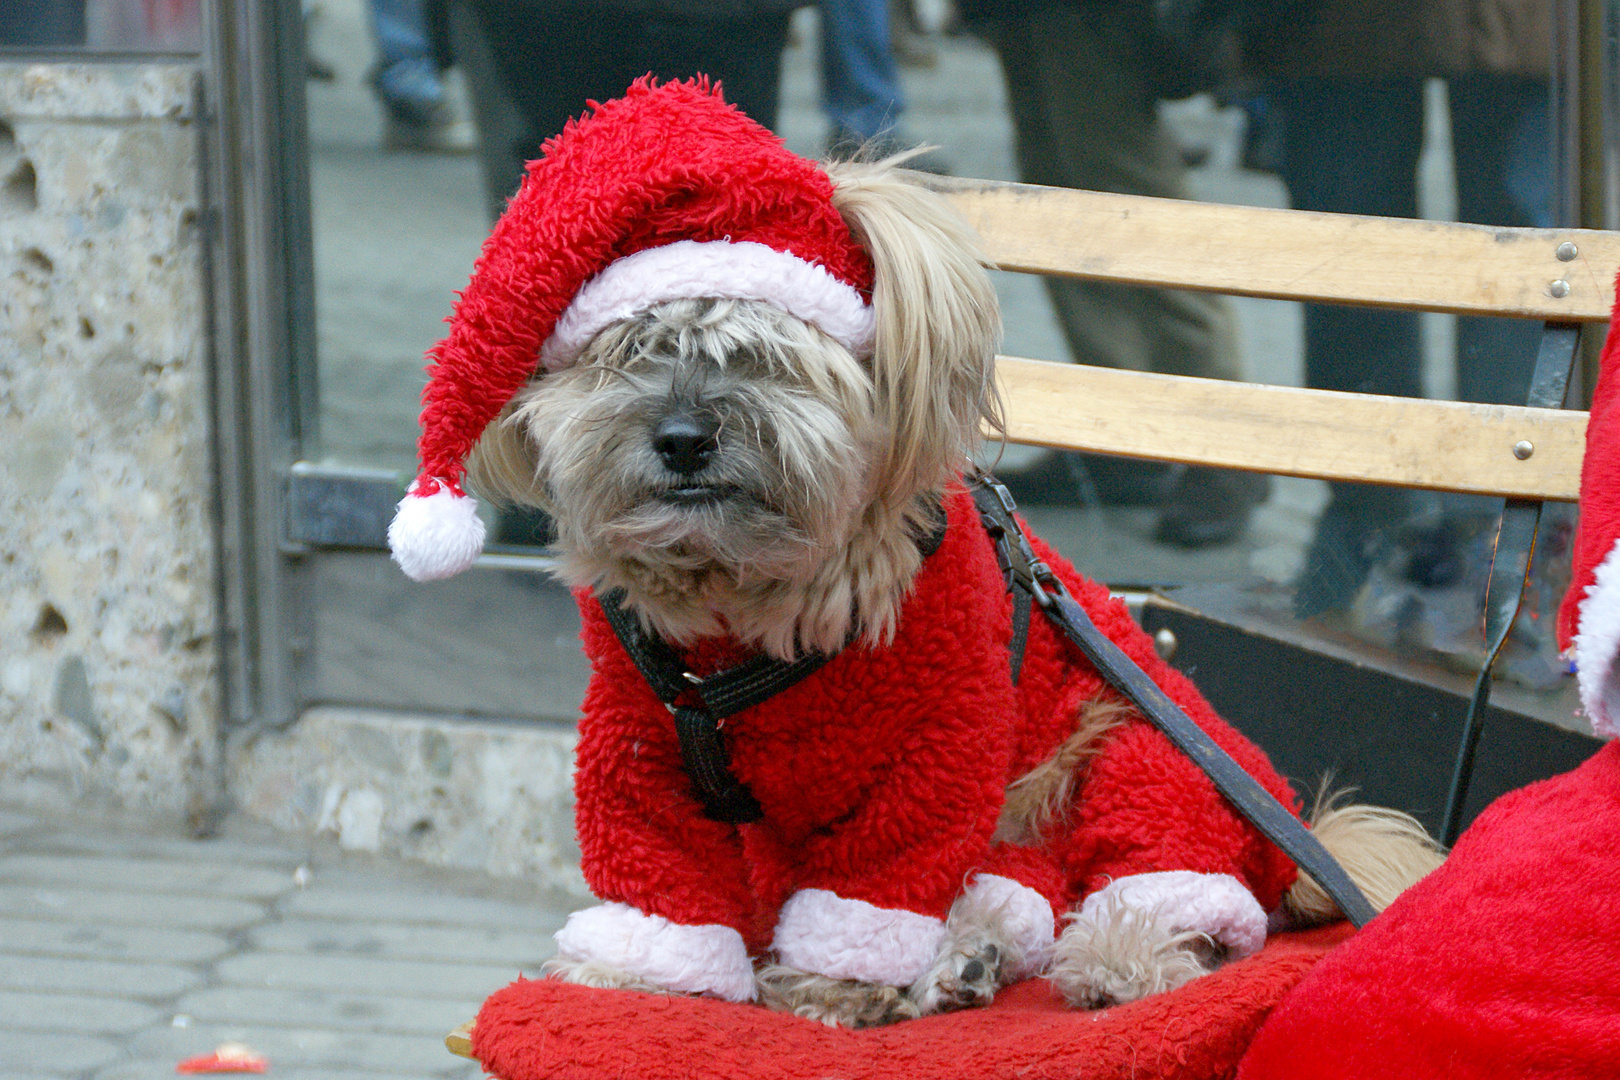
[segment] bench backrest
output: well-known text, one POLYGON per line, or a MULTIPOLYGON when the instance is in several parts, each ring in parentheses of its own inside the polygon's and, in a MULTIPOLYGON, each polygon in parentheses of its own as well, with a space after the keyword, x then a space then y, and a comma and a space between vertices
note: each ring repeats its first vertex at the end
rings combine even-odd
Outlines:
MULTIPOLYGON (((977 230, 993 263, 1008 270, 1300 301, 1316 301, 1571 323, 1608 321, 1620 256, 1620 233, 1570 229, 1519 229, 1210 204, 996 182, 919 176, 919 182, 947 194, 977 230)), ((1157 375, 1002 357, 998 369, 1007 406, 1009 438, 1017 442, 1319 478, 1565 501, 1577 499, 1586 413, 1387 397, 1157 375)))

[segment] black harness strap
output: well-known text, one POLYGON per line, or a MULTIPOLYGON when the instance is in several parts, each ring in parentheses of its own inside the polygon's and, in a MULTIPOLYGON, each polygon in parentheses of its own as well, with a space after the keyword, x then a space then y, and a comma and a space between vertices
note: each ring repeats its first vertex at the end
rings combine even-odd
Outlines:
POLYGON ((1034 599, 1065 637, 1081 651, 1110 685, 1136 705, 1148 721, 1200 767, 1234 808, 1321 885, 1351 922, 1359 928, 1376 914, 1357 886, 1308 829, 1206 733, 1112 641, 1098 630, 1083 607, 1069 595, 1065 586, 1042 561, 1036 558, 1014 516, 1015 504, 1006 489, 990 477, 979 477, 972 490, 982 516, 996 519, 1009 544, 1013 578, 1034 599))
MULTIPOLYGON (((599 599, 605 616, 637 669, 673 716, 684 766, 709 819, 739 824, 758 820, 763 811, 750 791, 731 771, 729 754, 721 728, 727 718, 773 697, 815 673, 837 654, 811 653, 789 662, 762 654, 722 672, 702 678, 688 671, 676 650, 660 636, 646 630, 635 615, 624 608, 625 592, 615 589, 599 599)), ((946 522, 941 511, 929 532, 915 541, 925 560, 943 543, 946 522)))
POLYGON ((1033 594, 1027 589, 1021 588, 1015 571, 1014 536, 1023 539, 1015 521, 1003 513, 999 501, 981 482, 976 481, 972 487, 972 493, 979 510, 981 523, 992 542, 998 564, 1008 591, 1012 596, 1011 635, 1008 646, 1010 671, 1013 684, 1018 685, 1026 646, 1034 601, 1033 594), (987 509, 986 499, 992 500, 993 506, 987 509), (1010 520, 1013 532, 1010 536, 1007 525, 1010 520))

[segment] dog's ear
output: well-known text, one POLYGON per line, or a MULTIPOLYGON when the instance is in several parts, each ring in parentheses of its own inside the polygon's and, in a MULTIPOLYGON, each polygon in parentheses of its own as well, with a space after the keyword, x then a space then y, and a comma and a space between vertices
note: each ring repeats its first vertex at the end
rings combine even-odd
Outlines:
POLYGON ((982 421, 1000 430, 1001 409, 993 378, 994 357, 1001 331, 997 299, 973 230, 942 197, 904 179, 893 167, 903 158, 874 163, 831 163, 826 167, 834 183, 833 203, 875 263, 873 302, 876 319, 873 362, 877 407, 892 434, 890 461, 883 475, 889 497, 908 500, 917 492, 940 488, 962 469, 980 441, 982 421))
POLYGON ((523 417, 519 415, 516 403, 510 403, 485 429, 468 458, 467 479, 477 493, 493 503, 542 506, 543 493, 538 477, 538 460, 523 417))

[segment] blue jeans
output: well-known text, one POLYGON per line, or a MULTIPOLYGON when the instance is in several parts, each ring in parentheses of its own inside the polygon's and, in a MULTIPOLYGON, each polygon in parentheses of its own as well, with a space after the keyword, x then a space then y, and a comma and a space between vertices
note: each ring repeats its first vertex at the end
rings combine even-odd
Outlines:
POLYGON ((864 142, 895 128, 904 107, 896 62, 891 51, 887 0, 821 0, 822 40, 821 47, 823 107, 833 127, 835 138, 852 136, 864 142))
POLYGON ((378 94, 391 111, 404 120, 424 124, 443 97, 443 89, 434 52, 428 34, 424 0, 370 0, 371 22, 379 59, 372 80, 378 94))

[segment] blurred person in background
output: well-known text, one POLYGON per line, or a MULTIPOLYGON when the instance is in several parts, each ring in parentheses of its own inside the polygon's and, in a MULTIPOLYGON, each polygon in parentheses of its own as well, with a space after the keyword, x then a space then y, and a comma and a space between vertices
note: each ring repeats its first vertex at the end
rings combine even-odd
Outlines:
POLYGON ((459 122, 448 99, 443 75, 450 62, 442 34, 431 33, 428 0, 370 0, 368 6, 372 33, 378 57, 368 79, 384 113, 383 149, 392 152, 464 153, 475 149, 470 126, 459 122))
MULTIPOLYGON (((822 104, 829 125, 824 154, 830 158, 878 159, 913 147, 917 142, 902 130, 900 121, 905 105, 894 47, 894 7, 890 0, 820 0, 822 104)), ((938 173, 950 171, 938 151, 931 150, 912 158, 907 167, 938 173)))
POLYGON ((561 131, 567 120, 585 111, 585 102, 619 97, 634 79, 650 73, 660 80, 685 79, 702 73, 723 85, 725 99, 765 126, 776 127, 782 58, 791 12, 806 0, 450 0, 449 21, 453 51, 468 76, 481 143, 481 157, 491 217, 497 217, 522 179, 525 161, 538 157, 544 140, 561 131))
MULTIPOLYGON (((1014 129, 1020 178, 1029 183, 1167 198, 1188 198, 1187 164, 1157 112, 1160 97, 1190 93, 1190 87, 1166 87, 1162 45, 1150 0, 960 0, 961 15, 990 41, 1000 58, 1014 129)), ((1219 295, 1046 277, 1045 283, 1075 363, 1230 380, 1245 377, 1231 302, 1219 295)), ((1224 544, 1242 535, 1254 507, 1265 500, 1270 481, 1252 474, 1078 454, 1052 454, 1009 483, 1024 501, 1062 502, 1093 498, 1105 504, 1160 506, 1156 540, 1189 549, 1224 544)))
MULTIPOLYGON (((1269 155, 1296 209, 1397 217, 1418 217, 1418 164, 1425 137, 1424 81, 1438 76, 1447 82, 1457 221, 1500 226, 1554 226, 1552 145, 1548 97, 1553 23, 1550 0, 1303 0, 1242 42, 1242 61, 1265 109, 1269 155)), ((1334 484, 1297 583, 1294 609, 1304 618, 1350 607, 1376 562, 1394 560, 1413 589, 1444 588, 1468 574, 1472 542, 1500 511, 1500 501, 1456 496, 1433 497, 1374 485, 1334 484)), ((1313 388, 1423 397, 1423 351, 1417 313, 1326 305, 1305 306, 1305 384, 1313 388)), ((1461 401, 1523 405, 1542 328, 1534 322, 1463 317, 1456 322, 1456 396, 1461 401)))
POLYGON ((82 47, 86 40, 86 13, 84 0, 0 0, 0 47, 82 47))

